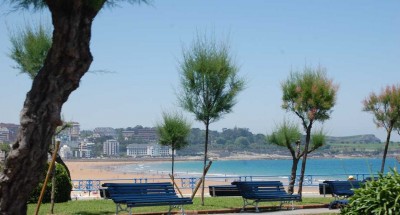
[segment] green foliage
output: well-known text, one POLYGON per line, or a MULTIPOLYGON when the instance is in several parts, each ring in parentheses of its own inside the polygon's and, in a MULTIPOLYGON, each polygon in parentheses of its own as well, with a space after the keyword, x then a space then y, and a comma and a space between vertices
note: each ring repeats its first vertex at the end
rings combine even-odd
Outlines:
POLYGON ((16 68, 20 70, 20 73, 29 75, 31 79, 35 78, 41 68, 43 67, 44 61, 50 48, 52 44, 52 38, 50 30, 45 29, 41 24, 33 29, 28 26, 23 30, 17 33, 14 33, 10 38, 12 45, 11 53, 9 54, 10 58, 14 60, 17 64, 16 68))
POLYGON ((363 187, 355 190, 355 194, 350 198, 348 207, 346 207, 341 210, 341 214, 352 215, 366 214, 387 215, 391 214, 396 215, 400 210, 400 176, 398 172, 392 169, 392 172, 385 176, 380 173, 379 179, 375 181, 370 181, 366 183, 363 187))
POLYGON ((248 147, 250 144, 249 140, 245 137, 241 137, 243 136, 236 138, 235 142, 233 143, 239 147, 244 148, 248 147))
POLYGON ((387 86, 379 95, 372 93, 363 102, 364 107, 363 110, 364 111, 372 113, 374 116, 374 123, 379 127, 384 127, 387 131, 396 125, 400 127, 400 85, 387 86))
POLYGON ((393 86, 388 86, 378 95, 371 93, 370 96, 363 101, 364 106, 363 111, 370 112, 374 115, 374 123, 379 127, 383 127, 387 130, 387 135, 383 157, 382 161, 381 172, 383 172, 387 153, 390 142, 391 133, 394 129, 398 129, 400 132, 400 85, 391 85, 393 86))
POLYGON ((8 143, 0 143, 0 151, 4 151, 7 155, 8 153, 11 149, 10 144, 8 143))
POLYGON ((310 151, 313 151, 323 146, 326 142, 326 136, 322 129, 318 131, 313 133, 311 136, 311 147, 310 151))
POLYGON ((338 86, 334 85, 332 81, 327 78, 325 69, 319 67, 315 69, 309 67, 305 67, 303 73, 298 72, 294 73, 292 72, 287 80, 282 83, 282 87, 283 95, 282 99, 283 101, 282 108, 288 111, 294 112, 303 122, 303 126, 305 130, 310 122, 317 121, 324 121, 330 118, 331 108, 335 105, 338 86))
MULTIPOLYGON (((56 174, 55 200, 55 202, 66 202, 69 200, 71 200, 70 196, 72 188, 72 184, 70 179, 65 169, 62 165, 58 164, 56 164, 55 174, 56 174)), ((30 203, 37 203, 38 200, 40 195, 41 190, 43 186, 44 180, 47 172, 48 166, 47 164, 46 167, 45 171, 43 171, 43 181, 39 183, 39 185, 32 191, 31 196, 29 200, 30 203)), ((50 179, 47 184, 45 194, 42 201, 44 203, 50 202, 51 198, 51 190, 52 184, 50 179)))
POLYGON ((180 63, 181 79, 182 92, 179 98, 180 103, 183 108, 188 111, 194 113, 196 119, 206 124, 216 121, 224 114, 231 112, 233 107, 236 103, 235 99, 239 92, 243 90, 245 83, 243 79, 237 77, 238 70, 236 66, 232 61, 229 52, 228 45, 223 43, 218 44, 213 40, 209 40, 198 37, 190 49, 183 51, 183 62, 180 63))
MULTIPOLYGON (((26 9, 26 10, 30 9, 39 10, 47 7, 45 0, 6 0, 8 1, 14 6, 15 10, 20 9, 26 9)), ((101 9, 104 4, 104 2, 107 6, 112 7, 117 6, 119 2, 124 1, 131 3, 139 3, 137 4, 143 3, 147 4, 151 2, 151 0, 88 0, 90 1, 85 1, 97 11, 101 9)))
POLYGON ((271 143, 275 144, 279 146, 287 147, 289 149, 294 151, 294 145, 296 141, 301 139, 301 134, 298 126, 292 123, 285 120, 282 124, 278 125, 275 131, 272 132, 272 134, 267 136, 267 140, 271 143))
POLYGON ((191 125, 187 121, 181 114, 175 113, 169 113, 163 112, 163 122, 157 125, 156 128, 160 139, 159 140, 160 144, 170 146, 174 149, 173 150, 177 149, 178 150, 186 146, 188 143, 187 139, 190 133, 191 129, 191 125))

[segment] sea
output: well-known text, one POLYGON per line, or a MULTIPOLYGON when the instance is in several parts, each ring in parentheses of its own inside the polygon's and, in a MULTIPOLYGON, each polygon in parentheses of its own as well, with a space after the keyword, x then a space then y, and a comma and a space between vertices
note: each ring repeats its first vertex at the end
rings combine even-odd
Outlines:
MULTIPOLYGON (((215 160, 212 164, 207 176, 219 176, 223 177, 246 176, 272 176, 289 177, 293 160, 287 159, 269 160, 215 160)), ((335 175, 342 176, 362 174, 367 175, 377 174, 380 170, 382 159, 380 158, 345 158, 347 159, 308 158, 307 162, 305 175, 324 176, 331 176, 335 175)), ((171 162, 166 161, 164 162, 149 162, 122 166, 116 171, 138 173, 142 172, 162 174, 171 172, 171 162)), ((195 177, 201 175, 203 167, 203 161, 177 161, 175 164, 174 170, 177 175, 188 177, 189 176, 195 177)), ((389 172, 393 169, 398 169, 400 163, 394 158, 386 158, 385 173, 389 172)), ((301 162, 301 160, 296 174, 300 174, 301 162)))

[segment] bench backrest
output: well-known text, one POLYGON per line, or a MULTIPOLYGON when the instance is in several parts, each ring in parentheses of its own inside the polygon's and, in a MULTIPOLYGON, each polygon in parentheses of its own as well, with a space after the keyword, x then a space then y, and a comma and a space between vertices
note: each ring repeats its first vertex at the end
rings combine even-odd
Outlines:
POLYGON ((326 181, 326 182, 329 186, 331 190, 332 194, 340 196, 350 196, 354 194, 354 190, 352 189, 356 189, 361 187, 362 183, 361 181, 353 181, 347 180, 349 181, 326 181))
POLYGON ((256 195, 275 195, 273 196, 287 195, 287 194, 283 186, 282 182, 278 181, 238 181, 236 182, 232 182, 232 185, 236 185, 241 193, 243 197, 248 198, 246 197, 250 198, 256 195))
POLYGON ((176 195, 175 189, 171 183, 106 183, 101 186, 106 187, 107 187, 108 193, 109 193, 111 198, 115 197, 126 196, 149 196, 147 195, 159 196, 176 195))

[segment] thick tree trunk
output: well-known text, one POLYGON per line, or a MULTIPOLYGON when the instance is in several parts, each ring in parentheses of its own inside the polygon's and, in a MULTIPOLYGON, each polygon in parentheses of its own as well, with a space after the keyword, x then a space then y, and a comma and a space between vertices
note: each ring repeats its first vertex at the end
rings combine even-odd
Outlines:
POLYGON ((299 160, 299 158, 293 157, 291 172, 290 181, 289 179, 288 193, 293 194, 294 192, 294 187, 296 178, 297 168, 299 160))
POLYGON ((304 149, 304 153, 302 161, 300 176, 299 183, 298 193, 301 197, 302 193, 302 189, 304 180, 304 176, 306 167, 306 163, 308 154, 308 150, 310 142, 312 124, 311 121, 308 127, 307 126, 306 135, 306 140, 304 149))
POLYGON ((384 150, 382 161, 381 167, 381 171, 379 172, 384 173, 385 163, 388 150, 388 149, 390 142, 391 135, 392 129, 392 125, 387 132, 387 136, 384 150))
POLYGON ((206 126, 205 143, 204 161, 203 169, 202 182, 201 199, 201 205, 204 206, 204 196, 205 182, 206 170, 207 162, 208 144, 209 126, 209 122, 208 122, 204 125, 206 126))
POLYGON ((39 183, 45 165, 47 161, 47 152, 56 128, 62 124, 60 115, 62 106, 67 100, 70 94, 78 87, 81 77, 87 72, 92 61, 89 45, 91 36, 91 26, 93 19, 102 5, 88 6, 89 1, 75 0, 61 0, 55 1, 45 0, 52 14, 52 21, 54 28, 52 46, 42 68, 34 79, 31 90, 27 95, 21 114, 20 122, 21 126, 18 136, 6 161, 4 170, 0 176, 0 214, 26 214, 27 202, 31 192, 39 183))

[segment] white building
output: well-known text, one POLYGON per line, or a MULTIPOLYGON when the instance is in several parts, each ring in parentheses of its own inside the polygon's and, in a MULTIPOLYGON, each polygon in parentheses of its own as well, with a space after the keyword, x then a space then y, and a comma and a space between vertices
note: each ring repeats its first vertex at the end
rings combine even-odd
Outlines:
POLYGON ((146 156, 153 157, 159 157, 170 156, 172 153, 172 149, 168 146, 164 146, 156 144, 131 144, 127 146, 127 154, 128 156, 137 157, 142 157, 146 156))
POLYGON ((70 147, 66 145, 63 145, 60 149, 60 157, 63 158, 67 159, 72 157, 72 152, 70 147))
POLYGON ((119 154, 119 142, 117 140, 111 139, 103 143, 103 154, 111 156, 118 156, 119 154))
POLYGON ((9 140, 9 129, 8 129, 5 127, 0 127, 0 143, 4 142, 8 142, 9 140))
POLYGON ((91 145, 92 147, 93 143, 80 142, 78 145, 77 149, 72 153, 74 153, 74 157, 81 158, 90 158, 91 156, 91 145))
POLYGON ((5 152, 0 150, 0 161, 4 161, 5 159, 5 152))
POLYGON ((147 156, 147 144, 129 144, 127 147, 127 155, 129 156, 136 157, 140 157, 147 156))

